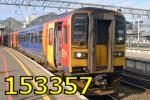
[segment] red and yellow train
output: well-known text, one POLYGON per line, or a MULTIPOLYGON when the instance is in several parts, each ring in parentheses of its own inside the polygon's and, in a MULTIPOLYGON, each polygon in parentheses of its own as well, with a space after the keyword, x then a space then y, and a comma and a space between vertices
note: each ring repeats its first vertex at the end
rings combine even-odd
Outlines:
POLYGON ((121 14, 113 11, 97 8, 80 8, 82 9, 77 9, 70 12, 59 15, 56 19, 50 21, 43 24, 44 25, 39 25, 15 32, 10 33, 7 37, 10 41, 10 46, 16 48, 23 50, 30 56, 33 55, 34 58, 44 59, 48 62, 51 67, 59 69, 60 68, 64 70, 64 75, 84 75, 93 77, 93 83, 99 85, 103 85, 99 83, 106 83, 110 82, 109 79, 113 79, 114 74, 117 74, 117 72, 123 71, 125 64, 125 44, 126 22, 124 16, 121 14))

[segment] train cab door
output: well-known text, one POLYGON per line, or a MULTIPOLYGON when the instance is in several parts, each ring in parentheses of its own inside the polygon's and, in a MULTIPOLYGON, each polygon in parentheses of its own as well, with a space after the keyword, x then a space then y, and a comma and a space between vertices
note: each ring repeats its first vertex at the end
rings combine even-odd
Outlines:
POLYGON ((95 53, 96 62, 95 66, 96 65, 95 67, 96 71, 105 70, 107 70, 110 65, 111 62, 109 60, 111 57, 111 47, 110 40, 111 42, 110 36, 111 38, 110 34, 111 22, 111 20, 96 19, 94 22, 95 24, 94 23, 95 29, 95 50, 96 48, 95 53))
POLYGON ((61 64, 61 42, 62 28, 62 22, 56 22, 55 25, 55 29, 54 42, 54 46, 55 44, 54 49, 54 57, 56 66, 62 65, 61 64))

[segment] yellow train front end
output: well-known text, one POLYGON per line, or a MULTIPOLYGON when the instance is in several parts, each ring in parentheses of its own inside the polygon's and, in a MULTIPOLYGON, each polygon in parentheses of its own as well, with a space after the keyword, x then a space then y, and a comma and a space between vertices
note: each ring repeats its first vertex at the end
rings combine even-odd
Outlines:
POLYGON ((102 9, 94 8, 82 8, 84 9, 79 9, 74 11, 72 15, 71 26, 72 26, 71 31, 71 62, 70 73, 73 75, 85 75, 92 76, 94 81, 92 82, 95 84, 100 86, 101 82, 108 84, 108 80, 110 81, 115 73, 122 72, 124 68, 125 64, 125 22, 126 24, 125 19, 123 15, 112 11, 102 9))

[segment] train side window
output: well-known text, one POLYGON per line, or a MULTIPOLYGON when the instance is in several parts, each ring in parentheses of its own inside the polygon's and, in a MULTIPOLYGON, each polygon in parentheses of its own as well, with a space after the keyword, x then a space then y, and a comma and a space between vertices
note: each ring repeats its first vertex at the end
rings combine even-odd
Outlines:
POLYGON ((39 31, 39 43, 42 43, 42 31, 39 31))
POLYGON ((50 28, 49 31, 49 45, 52 45, 53 43, 53 28, 50 28))
POLYGON ((20 37, 20 41, 23 42, 23 39, 21 34, 20 37))
POLYGON ((25 42, 25 35, 23 35, 23 42, 25 42))
POLYGON ((27 38, 28 40, 28 34, 26 32, 26 34, 25 37, 26 35, 25 41, 28 42, 27 38))
POLYGON ((34 34, 34 43, 37 43, 37 35, 34 34))
POLYGON ((24 42, 26 42, 26 33, 24 36, 24 42))
POLYGON ((30 38, 30 42, 33 43, 34 43, 34 38, 33 33, 31 33, 30 38))
POLYGON ((64 44, 67 44, 67 26, 64 26, 64 44))
POLYGON ((35 34, 35 43, 38 43, 38 38, 39 36, 35 34))
POLYGON ((30 42, 30 34, 28 32, 27 38, 28 36, 28 40, 26 41, 30 42))

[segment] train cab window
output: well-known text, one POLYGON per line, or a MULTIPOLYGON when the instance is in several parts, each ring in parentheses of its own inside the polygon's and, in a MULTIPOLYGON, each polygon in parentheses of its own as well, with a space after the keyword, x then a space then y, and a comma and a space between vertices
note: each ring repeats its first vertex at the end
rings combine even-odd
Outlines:
POLYGON ((73 44, 76 45, 76 44, 81 45, 86 45, 87 43, 87 41, 88 37, 87 39, 88 35, 88 15, 86 14, 78 14, 74 16, 73 17, 73 23, 72 21, 73 25, 72 24, 73 28, 73 44))
POLYGON ((67 26, 64 26, 64 44, 67 44, 67 26))
POLYGON ((49 45, 52 45, 53 43, 53 28, 50 28, 49 31, 49 45))
POLYGON ((125 24, 124 20, 123 20, 119 19, 121 20, 116 20, 116 28, 115 41, 116 44, 124 44, 125 42, 125 24))

